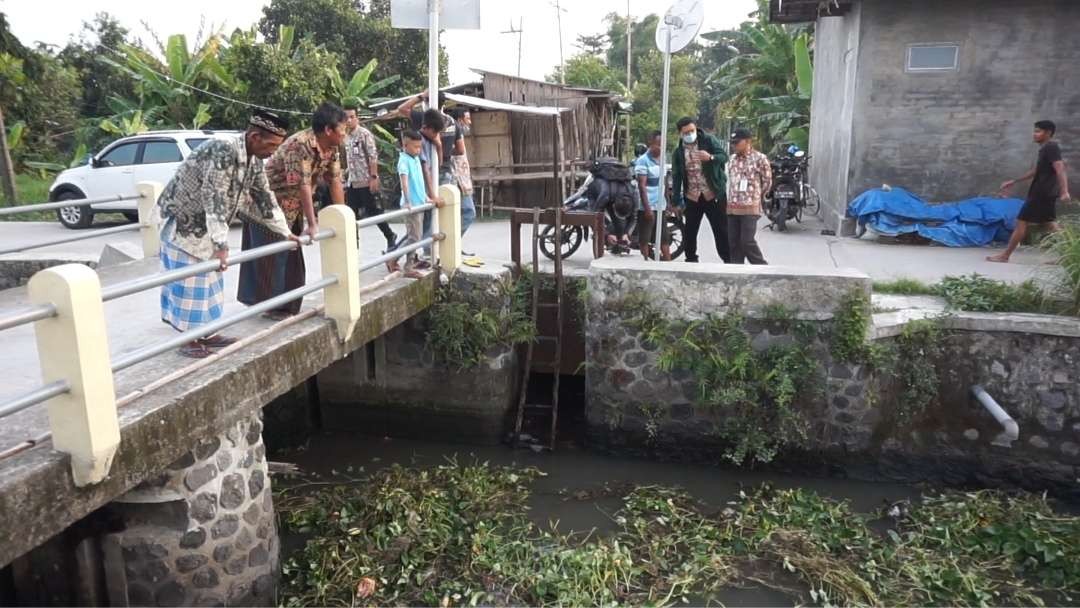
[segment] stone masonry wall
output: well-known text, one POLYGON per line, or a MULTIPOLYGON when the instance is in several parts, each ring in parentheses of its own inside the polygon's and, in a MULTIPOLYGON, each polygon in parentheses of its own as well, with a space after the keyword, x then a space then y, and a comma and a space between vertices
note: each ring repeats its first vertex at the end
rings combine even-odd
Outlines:
MULTIPOLYGON (((774 466, 823 472, 841 470, 850 476, 986 486, 998 483, 1079 496, 1075 481, 1080 475, 1080 321, 1057 317, 959 313, 940 318, 942 357, 934 362, 938 375, 938 398, 903 427, 895 421, 904 391, 895 378, 864 365, 832 361, 826 330, 810 348, 819 363, 820 391, 802 395, 795 401, 810 425, 808 445, 781 454, 774 466), (1020 425, 1020 439, 1009 448, 994 444, 1003 428, 968 394, 973 384, 981 384, 1020 425)), ((627 322, 634 312, 618 310, 619 302, 636 293, 655 294, 654 307, 673 319, 697 320, 709 313, 741 312, 755 350, 794 338, 759 313, 771 303, 795 307, 798 315, 825 330, 840 298, 865 284, 856 277, 818 277, 795 281, 796 269, 776 269, 748 278, 746 269, 705 265, 689 270, 643 270, 638 263, 594 263, 589 282, 587 353, 587 416, 590 440, 607 449, 645 451, 662 458, 719 461, 723 446, 711 431, 722 418, 718 411, 697 404, 699 385, 686 370, 661 371, 657 352, 627 322)), ((881 319, 870 335, 884 345, 894 341, 904 324, 878 314, 881 319)))
MULTIPOLYGON (((588 288, 586 352, 586 415, 592 440, 615 449, 644 445, 671 446, 681 458, 718 459, 717 443, 710 431, 719 420, 715 411, 695 404, 700 387, 686 370, 661 371, 657 349, 640 337, 628 322, 638 311, 624 309, 626 300, 644 294, 653 308, 671 319, 694 321, 712 315, 743 314, 755 349, 795 339, 767 317, 769 308, 781 303, 800 320, 806 321, 825 333, 842 301, 855 290, 869 295, 870 279, 852 270, 821 273, 789 268, 707 264, 663 266, 659 268, 646 262, 601 259, 592 264, 588 288)), ((818 341, 811 347, 825 374, 829 364, 828 345, 818 341)), ((823 399, 807 400, 801 406, 819 414, 810 418, 821 421, 829 393, 823 399)), ((823 437, 825 428, 813 430, 812 436, 823 437)), ((828 390, 846 390, 829 383, 828 390)))
POLYGON ((230 427, 227 433, 202 441, 164 472, 108 506, 111 515, 124 528, 103 538, 107 584, 110 589, 110 602, 116 605, 154 606, 272 605, 275 601, 279 545, 259 414, 230 427))
MULTIPOLYGON (((497 345, 488 352, 486 363, 464 370, 439 362, 427 346, 428 313, 424 313, 389 331, 372 345, 329 367, 318 375, 318 389, 324 428, 351 429, 370 434, 401 437, 414 437, 495 445, 503 440, 509 416, 515 403, 518 369, 516 351, 508 345, 497 345)), ((451 285, 459 297, 477 306, 501 310, 509 306, 509 297, 505 289, 510 279, 510 271, 504 268, 478 269, 465 267, 457 271, 451 285)))

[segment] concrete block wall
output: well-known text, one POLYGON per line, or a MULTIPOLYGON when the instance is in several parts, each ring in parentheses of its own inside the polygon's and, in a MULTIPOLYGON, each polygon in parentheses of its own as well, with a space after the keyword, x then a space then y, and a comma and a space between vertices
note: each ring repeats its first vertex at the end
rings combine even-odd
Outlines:
POLYGON ((861 0, 847 16, 820 19, 816 41, 815 94, 813 109, 811 180, 832 212, 827 218, 841 218, 848 201, 866 190, 886 183, 906 188, 934 203, 996 193, 1001 181, 1020 175, 1034 164, 1038 148, 1030 140, 1034 121, 1052 119, 1059 125, 1058 137, 1071 167, 1080 164, 1080 69, 1080 38, 1074 34, 1080 19, 1080 3, 1070 0, 952 0, 944 3, 927 0, 861 0), (957 71, 910 73, 905 70, 908 44, 953 43, 960 45, 957 71))
POLYGON ((1072 0, 954 0, 949 2, 866 0, 862 4, 857 99, 854 127, 855 143, 849 197, 885 182, 910 189, 932 201, 955 200, 971 196, 994 194, 1003 180, 1022 174, 1033 165, 1038 147, 1030 141, 1034 121, 1045 118, 1060 124, 1059 137, 1073 166, 1080 164, 1080 70, 1080 39, 1074 34, 1080 19, 1080 4, 1072 0), (937 42, 959 43, 958 71, 922 73, 905 72, 907 45, 937 42))

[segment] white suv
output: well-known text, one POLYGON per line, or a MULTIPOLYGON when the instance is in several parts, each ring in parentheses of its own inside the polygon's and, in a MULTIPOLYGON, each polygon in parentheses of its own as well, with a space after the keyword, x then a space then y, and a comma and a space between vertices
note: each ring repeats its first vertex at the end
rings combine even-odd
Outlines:
MULTIPOLYGON (((135 184, 144 181, 155 181, 165 185, 170 181, 181 162, 189 156, 193 150, 209 139, 240 136, 240 131, 187 130, 183 131, 155 131, 122 138, 105 147, 100 153, 90 158, 87 164, 61 172, 50 188, 49 201, 107 197, 114 195, 135 195, 135 184)), ((87 228, 91 225, 95 213, 122 213, 131 221, 138 221, 137 203, 134 199, 100 204, 67 207, 57 210, 58 221, 66 227, 73 229, 87 228)))

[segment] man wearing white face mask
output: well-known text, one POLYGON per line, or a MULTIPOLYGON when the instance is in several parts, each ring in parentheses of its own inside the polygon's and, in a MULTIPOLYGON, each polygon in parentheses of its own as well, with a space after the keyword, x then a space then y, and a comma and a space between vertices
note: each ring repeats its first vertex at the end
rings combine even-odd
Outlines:
POLYGON ((698 262, 697 239, 702 219, 707 217, 712 230, 718 255, 725 263, 729 262, 730 256, 727 229, 726 204, 727 198, 724 166, 728 158, 725 145, 718 138, 698 130, 694 119, 685 116, 676 123, 681 137, 672 159, 672 199, 674 204, 685 208, 686 224, 684 239, 687 262, 698 262))

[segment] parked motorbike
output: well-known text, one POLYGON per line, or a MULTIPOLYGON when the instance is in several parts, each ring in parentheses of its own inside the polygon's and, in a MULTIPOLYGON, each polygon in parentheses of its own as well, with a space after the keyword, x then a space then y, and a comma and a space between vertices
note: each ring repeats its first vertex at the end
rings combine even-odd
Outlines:
POLYGON ((816 215, 820 212, 820 198, 814 189, 808 184, 808 162, 810 157, 796 146, 792 145, 777 155, 770 161, 773 174, 772 188, 765 196, 765 212, 771 221, 770 230, 774 227, 781 232, 786 231, 788 220, 794 220, 801 223, 804 212, 816 215))
MULTIPOLYGON (((605 242, 605 248, 614 255, 626 255, 637 248, 637 215, 639 204, 639 196, 632 172, 628 167, 612 158, 602 158, 594 161, 582 186, 563 202, 563 210, 568 211, 603 211, 605 215, 605 234, 615 236, 615 243, 605 242)), ((588 226, 562 226, 561 245, 561 255, 564 260, 577 251, 585 241, 595 237, 588 226)), ((673 259, 682 254, 682 216, 664 214, 672 240, 671 250, 673 259)), ((555 227, 549 225, 544 228, 540 235, 540 249, 547 258, 555 260, 555 227)))

